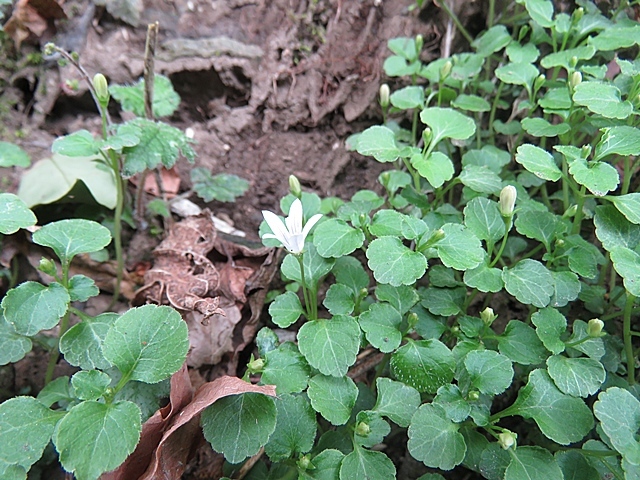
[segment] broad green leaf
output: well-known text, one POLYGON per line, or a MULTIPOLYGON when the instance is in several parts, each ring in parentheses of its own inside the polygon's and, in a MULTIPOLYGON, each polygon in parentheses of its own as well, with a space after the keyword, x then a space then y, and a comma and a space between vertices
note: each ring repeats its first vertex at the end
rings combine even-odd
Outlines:
POLYGON ((476 49, 478 54, 486 57, 502 49, 511 43, 511 36, 504 25, 495 25, 474 40, 471 46, 476 49))
POLYGON ((524 304, 531 304, 539 308, 542 308, 548 305, 554 292, 553 277, 551 273, 546 267, 536 260, 525 259, 520 261, 512 268, 504 268, 502 275, 506 290, 524 304))
POLYGON ((564 476, 564 480, 602 480, 596 469, 590 465, 583 454, 575 450, 557 451, 555 455, 556 460, 562 471, 564 476))
POLYGON ((369 226, 369 232, 373 235, 379 237, 387 235, 398 236, 402 236, 403 228, 403 220, 410 217, 395 210, 387 209, 383 209, 376 212, 371 220, 371 224, 369 226))
POLYGON ((62 198, 72 190, 78 181, 84 183, 96 202, 110 209, 114 209, 116 205, 117 193, 114 173, 104 165, 99 156, 83 157, 71 157, 55 154, 50 158, 44 159, 37 162, 27 171, 22 176, 18 196, 30 207, 37 205, 54 203, 62 198))
POLYGON ((466 298, 466 290, 464 287, 454 288, 441 288, 429 287, 421 293, 422 300, 421 304, 430 311, 434 315, 448 316, 455 315, 461 312, 466 298))
POLYGON ((82 274, 78 274, 69 279, 69 293, 71 301, 78 301, 82 302, 86 301, 90 298, 99 295, 99 289, 95 284, 94 280, 82 274))
POLYGON ((329 320, 316 320, 305 323, 298 332, 299 349, 310 365, 324 374, 339 377, 345 375, 349 367, 355 363, 360 343, 360 328, 356 320, 351 317, 338 315, 329 320))
POLYGON ((541 363, 548 355, 544 346, 536 335, 535 331, 529 325, 517 320, 510 320, 503 334, 498 337, 499 351, 514 362, 524 365, 535 365, 541 363))
POLYGON ((255 339, 256 346, 258 350, 258 354, 263 357, 268 353, 278 348, 280 344, 280 341, 277 335, 271 328, 267 327, 262 327, 257 333, 255 339))
POLYGON ((573 94, 573 101, 578 105, 585 106, 590 111, 608 118, 625 119, 633 112, 633 105, 628 101, 622 101, 620 96, 621 92, 615 85, 597 82, 585 81, 575 87, 573 94))
POLYGON ((361 447, 355 447, 353 451, 344 457, 340 467, 340 480, 361 479, 392 480, 396 479, 396 470, 392 461, 383 452, 367 450, 361 447))
POLYGON ((600 360, 605 354, 605 346, 602 338, 598 337, 589 337, 587 330, 587 322, 575 319, 572 326, 573 333, 566 342, 568 344, 574 344, 572 348, 579 351, 596 360, 600 360))
POLYGON ((500 174, 504 166, 508 165, 511 161, 511 156, 509 152, 499 149, 492 145, 485 145, 479 150, 470 150, 463 154, 462 159, 462 165, 465 166, 470 165, 485 166, 496 173, 500 174))
POLYGON ((618 387, 612 387, 600 393, 597 401, 593 407, 595 415, 600 422, 602 429, 607 436, 609 441, 617 451, 621 453, 624 459, 634 465, 640 465, 640 444, 636 438, 636 434, 640 425, 640 402, 628 391, 618 387))
POLYGON ((505 356, 491 350, 478 350, 470 352, 465 358, 464 363, 465 367, 470 377, 471 385, 482 393, 496 395, 505 391, 511 384, 514 373, 511 361, 505 356))
POLYGON ((511 42, 506 49, 506 53, 509 59, 513 63, 533 63, 538 59, 540 52, 534 43, 528 43, 521 45, 516 42, 511 42))
POLYGON ((480 291, 485 293, 490 292, 496 293, 504 288, 504 283, 502 279, 502 271, 496 268, 491 268, 486 265, 486 263, 481 263, 479 266, 473 269, 469 269, 464 272, 464 282, 467 286, 478 289, 480 291))
POLYGON ((419 86, 407 86, 395 91, 391 94, 389 99, 391 104, 398 109, 405 110, 424 107, 424 88, 419 86))
POLYGON ((138 118, 129 122, 141 130, 140 142, 136 146, 123 149, 125 156, 122 174, 127 177, 148 169, 153 169, 161 165, 167 168, 172 168, 181 154, 190 162, 194 162, 195 158, 195 152, 190 145, 190 141, 181 130, 162 122, 156 122, 142 118, 138 118))
POLYGON ((577 159, 570 164, 569 171, 577 183, 584 186, 593 194, 597 196, 604 196, 610 191, 616 190, 620 180, 618 171, 608 163, 596 161, 588 162, 583 159, 577 159))
POLYGON ((75 474, 79 480, 95 480, 104 472, 115 469, 133 452, 139 440, 141 429, 140 408, 132 402, 124 401, 107 404, 91 401, 86 401, 74 406, 59 423, 53 437, 53 441, 58 451, 61 464, 67 471, 75 474))
POLYGON ((640 42, 640 26, 634 24, 630 26, 615 25, 610 28, 605 28, 596 36, 590 39, 590 43, 596 48, 601 51, 611 51, 630 47, 640 42))
POLYGON ((422 122, 431 128, 433 137, 430 144, 435 145, 445 138, 449 138, 457 140, 465 140, 473 135, 477 129, 473 119, 460 113, 455 110, 450 108, 432 107, 421 110, 420 114, 420 118, 422 122))
POLYGON ((519 415, 525 418, 532 418, 546 437, 562 445, 566 445, 580 441, 592 430, 594 422, 591 412, 582 399, 563 394, 555 385, 545 370, 537 369, 530 373, 527 385, 519 390, 518 397, 512 406, 508 408, 509 414, 514 415, 519 415))
POLYGON ((64 155, 70 157, 88 157, 100 154, 99 144, 90 132, 83 129, 62 137, 58 137, 52 144, 52 153, 64 155))
POLYGON ((630 222, 613 205, 598 205, 595 210, 594 224, 596 228, 595 232, 603 247, 608 251, 618 246, 634 249, 640 242, 640 226, 630 222))
POLYGON ((32 344, 31 339, 25 336, 18 334, 10 324, 5 320, 1 310, 0 311, 0 366, 19 361, 32 349, 32 344))
POLYGON ((439 188, 447 181, 453 178, 454 171, 454 167, 452 162, 447 155, 441 152, 433 152, 426 158, 420 153, 413 155, 410 160, 413 166, 421 176, 427 179, 434 188, 439 188))
POLYGON ((523 86, 530 93, 532 85, 535 79, 539 74, 538 70, 532 63, 509 63, 500 67, 496 68, 495 73, 496 77, 505 83, 523 86))
POLYGON ((416 291, 413 287, 405 286, 399 286, 395 287, 387 284, 381 284, 376 287, 375 293, 378 300, 391 304, 396 311, 403 315, 409 311, 419 300, 419 297, 416 291))
POLYGON ((523 446, 509 451, 512 459, 505 472, 504 480, 520 480, 524 479, 531 480, 565 480, 563 473, 554 457, 546 449, 539 447, 523 446))
POLYGON ((270 351, 265 354, 266 364, 262 373, 261 380, 263 384, 276 386, 276 391, 278 394, 287 393, 295 393, 303 391, 307 386, 308 380, 310 376, 310 368, 303 356, 299 353, 298 348, 295 344, 289 342, 282 344, 279 348, 270 351))
POLYGON ((497 173, 496 173, 486 166, 466 165, 463 169, 458 178, 466 186, 479 193, 494 194, 500 192, 502 185, 502 181, 497 173))
POLYGON ((26 228, 34 225, 38 222, 35 215, 19 197, 13 194, 7 193, 0 193, 0 234, 7 235, 13 234, 22 228, 26 228))
POLYGON ((305 396, 294 396, 285 394, 278 396, 275 400, 277 415, 276 428, 265 447, 265 452, 273 462, 289 459, 295 455, 307 453, 313 446, 317 429, 315 413, 305 396))
MULTIPOLYGON (((169 78, 163 75, 155 74, 153 85, 153 112, 155 117, 163 117, 172 115, 178 107, 180 102, 180 97, 175 91, 169 78)), ((145 117, 144 90, 144 79, 142 79, 134 85, 127 86, 121 85, 111 85, 108 90, 112 97, 120 103, 124 111, 133 112, 137 117, 145 117)))
POLYGON ((574 57, 578 60, 589 60, 595 55, 596 49, 591 45, 584 45, 574 48, 566 49, 558 52, 547 54, 540 62, 541 66, 547 69, 560 66, 566 69, 570 69, 570 63, 574 57))
POLYGON ((275 299, 269 306, 269 313, 273 322, 281 328, 286 328, 295 323, 304 312, 301 303, 297 294, 291 291, 287 291, 282 294, 278 295, 275 299))
MULTIPOLYGON (((315 287, 321 279, 328 274, 331 270, 335 261, 333 258, 325 258, 320 256, 314 244, 309 242, 305 242, 305 246, 303 258, 305 281, 308 287, 315 287)), ((283 261, 281 267, 281 271, 284 276, 290 280, 301 283, 300 266, 298 259, 293 254, 288 254, 283 261)))
POLYGON ((398 55, 392 55, 385 60, 383 64, 383 69, 386 75, 390 77, 396 77, 417 74, 420 70, 421 63, 418 61, 414 61, 410 63, 404 58, 398 55))
POLYGON ((443 386, 438 389, 436 396, 431 403, 439 405, 444 408, 448 418, 452 421, 458 423, 463 422, 468 417, 471 412, 471 406, 467 400, 463 397, 458 385, 449 384, 443 386))
POLYGON ((612 249, 610 253, 610 257, 613 262, 613 266, 623 279, 626 290, 633 295, 638 296, 640 295, 640 254, 626 247, 617 246, 612 249))
POLYGON ((602 128, 603 134, 595 149, 594 160, 600 160, 609 155, 615 154, 623 156, 640 154, 640 129, 628 126, 614 126, 616 127, 602 128))
POLYGON ((428 278, 429 276, 429 285, 431 286, 445 288, 454 288, 460 286, 461 282, 458 281, 454 270, 450 268, 443 265, 436 265, 429 269, 428 278))
POLYGON ((409 61, 413 61, 417 59, 420 53, 417 48, 415 38, 409 37, 398 37, 387 40, 387 44, 388 48, 394 53, 409 61))
POLYGON ((25 468, 21 466, 13 464, 14 465, 8 464, 1 459, 0 460, 0 474, 4 480, 28 480, 27 472, 25 468))
POLYGON ((521 124, 524 130, 529 134, 536 137, 555 137, 568 132, 571 127, 566 123, 552 124, 542 117, 535 117, 533 118, 526 118, 521 121, 521 124))
POLYGON ((378 395, 376 403, 373 409, 381 415, 385 416, 401 427, 406 427, 410 424, 411 418, 421 403, 420 395, 417 390, 412 387, 385 377, 379 377, 376 381, 376 386, 378 395))
POLYGON ((33 234, 33 239, 34 243, 52 248, 58 257, 63 263, 70 264, 74 256, 79 254, 96 252, 107 246, 111 241, 111 235, 108 229, 96 222, 82 219, 66 219, 47 224, 33 234))
POLYGON ((341 377, 329 376, 319 374, 310 379, 307 393, 314 409, 322 415, 323 417, 334 425, 344 425, 349 419, 358 395, 358 389, 352 379, 346 376, 341 377))
POLYGON ((442 226, 442 230, 444 233, 444 238, 435 245, 439 257, 445 266, 459 270, 465 270, 477 267, 484 259, 486 253, 483 248, 480 241, 471 230, 459 224, 448 223, 442 226))
POLYGON ((130 309, 116 320, 104 339, 103 346, 103 352, 105 359, 118 368, 122 374, 133 380, 149 383, 156 383, 169 377, 182 366, 189 348, 188 332, 186 324, 178 312, 168 306, 147 305, 130 309))
POLYGON ((460 94, 456 99, 451 102, 451 105, 461 110, 465 110, 475 112, 486 112, 490 110, 491 106, 488 101, 481 97, 476 95, 472 95, 460 94))
POLYGON ((402 316, 394 307, 387 303, 374 303, 369 309, 361 314, 358 319, 360 326, 365 333, 368 341, 376 348, 385 353, 390 353, 399 347, 402 340, 402 333, 399 329, 402 321, 402 316))
POLYGON ((255 393, 246 393, 238 395, 231 395, 219 399, 201 413, 201 423, 204 436, 216 452, 222 453, 228 462, 236 464, 257 453, 263 445, 265 445, 276 427, 277 411, 274 398, 266 395, 255 393))
POLYGON ((53 282, 47 287, 37 282, 27 281, 8 291, 1 304, 5 319, 18 334, 32 336, 43 330, 47 330, 56 326, 67 310, 70 298, 66 289, 57 282, 53 282))
POLYGON ((458 431, 458 425, 449 420, 443 407, 433 404, 423 404, 417 411, 413 417, 408 432, 409 439, 407 445, 409 451, 413 457, 430 467, 446 470, 450 470, 463 461, 466 451, 466 447, 463 436, 458 431))
POLYGON ((562 115, 564 118, 568 114, 568 110, 571 108, 572 100, 568 90, 565 86, 557 88, 552 88, 546 91, 543 97, 538 102, 545 113, 553 113, 562 115))
POLYGON ((362 155, 367 156, 372 156, 378 161, 383 163, 396 161, 400 154, 400 149, 396 142, 394 132, 385 126, 372 126, 363 131, 359 137, 356 150, 362 155))
POLYGON ((606 375, 605 369, 599 361, 586 357, 570 358, 559 355, 555 355, 547 358, 548 373, 558 388, 564 393, 578 397, 587 397, 596 393, 600 388, 605 379, 606 375))
POLYGON ((41 457, 50 440, 57 422, 64 416, 64 412, 54 412, 33 397, 19 396, 5 401, 0 406, 0 436, 3 440, 0 444, 0 462, 11 465, 15 464, 23 467, 27 470, 41 457))
POLYGON ((595 278, 598 272, 598 264, 604 264, 605 260, 604 256, 596 246, 582 238, 580 235, 572 235, 564 239, 564 254, 568 256, 569 261, 568 263, 571 270, 581 276, 588 278, 595 278))
POLYGON ((27 152, 17 145, 8 142, 0 141, 0 167, 6 168, 14 166, 23 167, 29 167, 31 160, 27 152))
POLYGON ((511 458, 508 452, 500 447, 497 442, 492 442, 487 445, 481 454, 479 464, 479 470, 484 478, 495 480, 503 480, 506 469, 511 462, 511 458))
POLYGON ((389 192, 394 193, 401 188, 405 187, 411 184, 411 176, 407 172, 398 170, 388 170, 383 172, 379 175, 378 180, 389 192))
POLYGON ((381 443, 390 432, 391 428, 389 424, 377 412, 369 410, 361 410, 356 416, 355 422, 356 426, 354 434, 354 442, 362 446, 371 448, 381 443))
POLYGON ((542 27, 549 28, 554 25, 553 19, 554 7, 551 0, 521 0, 517 3, 524 3, 526 9, 533 21, 542 27))
POLYGON ((124 147, 133 147, 139 143, 141 134, 141 129, 134 125, 125 123, 118 126, 115 134, 109 136, 104 140, 99 143, 100 148, 103 149, 113 150, 119 154, 124 147))
POLYGON ((553 307, 561 307, 565 306, 570 302, 578 298, 581 291, 581 285, 578 277, 575 273, 568 271, 554 271, 552 273, 554 286, 554 292, 549 305, 553 307))
POLYGON ((536 333, 538 337, 549 351, 556 355, 563 352, 565 348, 565 343, 561 340, 561 336, 566 332, 567 324, 566 318, 555 308, 547 307, 540 310, 532 315, 531 320, 536 328, 536 333))
POLYGON ((223 173, 212 175, 209 169, 201 167, 191 169, 191 180, 193 185, 193 189, 199 197, 208 202, 215 200, 223 202, 234 202, 239 197, 245 194, 250 185, 248 181, 236 175, 232 174, 223 173))
POLYGON ((97 400, 104 395, 111 382, 111 378, 107 374, 97 370, 88 370, 90 371, 81 370, 72 376, 71 381, 75 394, 80 400, 97 400))
POLYGON ((608 196, 607 199, 611 201, 620 212, 631 222, 635 224, 640 224, 640 193, 631 193, 626 195, 614 196, 608 196))
POLYGON ((557 218, 553 213, 546 211, 528 210, 524 210, 517 215, 515 222, 515 226, 517 231, 528 238, 534 239, 543 243, 548 252, 551 247, 551 243, 555 236, 558 222, 557 218))
POLYGON ((51 407, 55 402, 62 408, 68 406, 71 402, 75 402, 76 398, 70 384, 70 378, 67 376, 62 376, 57 378, 46 385, 37 395, 37 400, 47 407, 51 407))
POLYGON ((363 232, 350 226, 342 220, 333 218, 320 223, 314 230, 313 238, 313 242, 318 252, 321 256, 326 258, 333 257, 341 257, 349 254, 363 245, 365 239, 363 232))
POLYGON ((353 290, 347 286, 339 283, 331 285, 327 291, 323 304, 332 315, 349 315, 354 311, 355 305, 355 298, 353 290))
POLYGON ((337 449, 325 449, 312 459, 313 469, 306 470, 303 472, 299 472, 299 480, 335 480, 339 478, 339 472, 342 461, 345 455, 337 449))
POLYGON ((523 144, 518 147, 515 160, 531 173, 542 179, 555 182, 561 178, 562 173, 556 164, 552 155, 548 152, 539 147, 529 144, 523 144))
POLYGON ((333 267, 332 272, 334 275, 337 283, 348 287, 352 290, 354 295, 359 295, 362 289, 367 289, 370 279, 360 261, 353 257, 348 256, 337 258, 335 264, 333 267))
POLYGON ((86 370, 90 370, 95 368, 104 369, 110 368, 111 364, 104 357, 102 350, 102 345, 109 330, 118 317, 116 313, 105 313, 93 318, 86 318, 69 329, 60 339, 60 351, 65 356, 65 360, 71 364, 86 370))
POLYGON ((386 236, 375 239, 370 243, 366 253, 369 266, 373 272, 375 279, 380 283, 387 283, 394 286, 405 285, 410 285, 423 276, 427 268, 427 262, 425 257, 421 253, 413 251, 404 245, 397 237, 386 236))
POLYGON ((454 375, 455 361, 452 353, 446 345, 435 339, 430 340, 410 341, 399 349, 392 355, 390 363, 392 373, 397 379, 421 392, 436 393, 438 388, 451 382, 454 375))

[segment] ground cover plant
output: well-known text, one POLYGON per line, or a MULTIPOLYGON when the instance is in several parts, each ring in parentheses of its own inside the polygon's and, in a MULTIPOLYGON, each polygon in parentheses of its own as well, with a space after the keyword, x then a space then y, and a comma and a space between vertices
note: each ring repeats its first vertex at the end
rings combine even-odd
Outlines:
MULTIPOLYGON (((304 192, 296 176, 289 177, 290 193, 279 202, 282 213, 265 211, 259 233, 265 245, 286 250, 280 269, 285 287, 271 292, 267 326, 259 331, 244 377, 265 386, 225 396, 201 411, 200 428, 212 448, 226 457, 228 475, 256 479, 396 478, 398 470, 392 459, 393 445, 404 445, 412 457, 430 469, 421 479, 433 480, 470 470, 489 480, 636 478, 640 473, 639 412, 633 322, 640 293, 640 194, 638 188, 640 65, 637 60, 640 28, 624 5, 605 14, 592 2, 582 1, 567 13, 556 11, 549 0, 525 0, 497 13, 491 1, 487 30, 471 41, 471 51, 423 64, 423 37, 391 39, 383 71, 393 80, 379 88, 384 121, 348 138, 349 148, 389 167, 379 175, 380 190, 361 190, 347 200, 304 192)), ((48 285, 27 281, 10 290, 1 302, 0 359, 4 363, 19 361, 37 341, 52 351, 46 386, 36 397, 20 395, 0 404, 0 435, 11 440, 0 443, 0 473, 5 478, 26 478, 26 472, 43 454, 58 455, 61 465, 80 479, 95 478, 119 466, 135 449, 146 419, 158 408, 158 398, 168 395, 168 378, 180 371, 189 347, 187 327, 175 310, 154 304, 90 318, 70 304, 99 293, 90 277, 68 275, 73 256, 102 250, 111 240, 110 230, 91 220, 71 219, 50 223, 33 233, 34 243, 51 248, 57 260, 43 258, 39 268, 56 279, 48 285), (71 377, 51 378, 59 354, 80 370, 71 377), (58 339, 39 334, 60 324, 58 339), (82 320, 69 329, 71 313, 82 320)), ((82 157, 123 155, 111 170, 120 183, 129 152, 142 141, 149 119, 138 119, 107 131, 101 141, 82 131, 62 138, 53 147, 61 154, 82 157)), ((4 236, 35 225, 36 217, 16 195, 0 194, 0 231, 4 236)), ((92 82, 100 106, 109 95, 99 76, 92 82)), ((120 95, 123 103, 141 95, 120 95)))

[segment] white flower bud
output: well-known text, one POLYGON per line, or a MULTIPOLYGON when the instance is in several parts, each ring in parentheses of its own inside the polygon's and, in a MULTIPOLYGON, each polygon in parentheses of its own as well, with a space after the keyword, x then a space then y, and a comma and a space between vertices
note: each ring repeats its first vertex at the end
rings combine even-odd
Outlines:
POLYGON ((517 434, 508 430, 504 430, 503 432, 498 435, 498 442, 501 447, 505 450, 507 450, 511 448, 515 448, 517 443, 517 434))
POLYGON ((389 85, 385 83, 380 86, 379 93, 380 98, 379 99, 380 104, 382 108, 386 108, 389 106, 390 90, 389 85))
POLYGON ((595 338, 603 336, 602 330, 604 326, 604 322, 598 318, 589 320, 587 328, 587 332, 589 336, 595 338))
POLYGON ((517 189, 513 186, 509 185, 504 187, 500 193, 499 202, 499 208, 502 216, 507 217, 512 217, 517 197, 517 189))

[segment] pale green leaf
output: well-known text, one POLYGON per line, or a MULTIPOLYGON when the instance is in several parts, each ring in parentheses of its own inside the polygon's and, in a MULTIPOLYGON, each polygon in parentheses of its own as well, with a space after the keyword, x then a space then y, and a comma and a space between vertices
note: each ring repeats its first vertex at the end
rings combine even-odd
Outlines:
POLYGON ((290 342, 286 342, 277 348, 266 353, 264 357, 266 362, 261 379, 263 384, 268 385, 275 385, 277 394, 288 393, 295 393, 300 392, 306 388, 310 374, 310 368, 304 357, 300 354, 296 345, 290 342))
POLYGON ((318 374, 309 380, 309 386, 307 392, 314 410, 318 411, 323 417, 334 425, 344 425, 349 419, 358 395, 358 389, 352 379, 346 376, 338 377, 318 374))
POLYGON ((265 452, 273 462, 285 460, 295 455, 307 453, 313 446, 317 428, 315 413, 305 396, 294 396, 287 394, 281 394, 275 400, 277 415, 276 428, 265 447, 265 452))
POLYGON ((448 223, 441 227, 445 237, 435 245, 439 257, 445 266, 459 270, 465 270, 477 267, 484 259, 486 253, 482 247, 480 240, 476 237, 472 231, 460 224, 448 223))
POLYGON ((34 243, 52 248, 60 260, 64 263, 69 264, 75 255, 96 252, 107 246, 111 241, 111 235, 108 229, 96 222, 82 219, 70 219, 66 220, 61 220, 47 224, 33 234, 33 239, 34 243))
POLYGON ((360 326, 365 333, 368 341, 376 348, 385 353, 390 353, 399 347, 402 340, 402 333, 400 330, 400 325, 402 321, 402 316, 394 307, 387 303, 382 302, 373 304, 369 309, 361 314, 358 319, 360 326))
POLYGON ((594 405, 594 412, 599 421, 602 429, 615 449, 622 454, 624 459, 635 465, 640 465, 640 444, 636 438, 637 431, 640 427, 640 402, 628 391, 618 387, 612 387, 600 393, 597 401, 594 405))
POLYGON ((621 91, 614 85, 597 82, 585 81, 575 87, 573 94, 573 100, 577 105, 586 106, 588 110, 594 113, 599 114, 607 118, 625 119, 633 112, 633 105, 628 101, 621 101, 621 91))
POLYGON ((427 268, 427 261, 423 255, 408 248, 397 237, 386 236, 375 239, 370 243, 366 253, 368 260, 369 267, 373 270, 374 277, 378 282, 390 284, 394 286, 405 285, 410 285, 423 276, 427 268))
POLYGON ((420 118, 422 122, 431 128, 433 137, 431 143, 434 145, 444 138, 449 138, 457 140, 465 140, 473 135, 477 129, 473 119, 460 113, 455 110, 450 108, 431 107, 422 110, 420 113, 420 118))
POLYGON ((436 393, 438 388, 451 382, 454 375, 455 361, 452 353, 446 345, 435 339, 430 340, 410 341, 399 349, 392 355, 390 364, 392 373, 397 379, 421 392, 436 393))
POLYGON ((313 242, 321 256, 326 258, 333 257, 341 257, 349 254, 361 247, 364 242, 364 233, 359 229, 355 229, 342 220, 333 218, 320 223, 315 229, 313 236, 313 242))
POLYGON ((555 182, 561 178, 562 173, 556 164, 552 155, 548 152, 536 146, 528 144, 518 146, 515 158, 516 162, 520 163, 527 170, 542 179, 555 182))
POLYGON ((616 126, 602 129, 603 134, 595 148, 594 160, 600 160, 609 155, 615 154, 623 156, 640 154, 640 129, 629 126, 616 126))
POLYGON ((539 447, 523 446, 509 451, 512 459, 505 472, 504 480, 565 480, 562 471, 553 456, 546 449, 539 447))
POLYGON ((362 155, 372 156, 378 161, 383 163, 395 161, 400 156, 400 150, 396 142, 394 132, 388 128, 383 126, 372 126, 363 131, 359 137, 356 150, 362 155))
POLYGON ((553 277, 551 273, 546 267, 536 260, 528 259, 520 260, 513 268, 504 268, 502 275, 506 290, 524 304, 530 304, 542 308, 548 305, 554 292, 553 277))
POLYGON ((513 378, 514 372, 511 361, 505 356, 491 350, 477 350, 468 353, 463 362, 471 380, 471 385, 482 393, 493 395, 499 394, 505 391, 511 384, 513 378))
POLYGON ((396 470, 392 461, 383 452, 367 450, 361 447, 355 447, 353 451, 344 457, 340 467, 340 480, 361 479, 392 480, 396 479, 396 470))
POLYGON ((278 295, 275 299, 269 306, 269 313, 273 322, 281 328, 286 328, 297 321, 300 316, 304 313, 301 303, 297 294, 291 291, 287 291, 282 294, 278 295))
POLYGON ((606 375, 605 369, 599 361, 586 357, 570 358, 559 355, 555 355, 547 358, 548 373, 558 388, 564 393, 578 397, 587 397, 596 393, 600 388, 605 379, 606 375))
MULTIPOLYGON (((153 88, 153 112, 155 117, 163 117, 172 115, 178 107, 180 102, 180 97, 175 91, 169 77, 155 73, 154 77, 153 88)), ((127 86, 121 85, 111 85, 109 88, 110 95, 121 104, 123 110, 132 112, 139 117, 144 117, 145 113, 144 92, 145 88, 144 83, 144 79, 142 79, 134 85, 127 86)))
POLYGON ((565 345, 560 337, 565 333, 567 326, 567 320, 559 311, 550 307, 541 309, 532 315, 531 320, 535 326, 537 335, 547 349, 554 354, 558 354, 564 351, 565 345))
POLYGON ((43 330, 47 330, 56 326, 67 310, 70 299, 67 289, 57 282, 52 282, 48 287, 34 281, 27 281, 8 291, 1 304, 5 319, 18 334, 32 336, 43 330))
POLYGON ((216 175, 212 175, 209 169, 201 167, 191 169, 191 179, 194 192, 206 202, 210 202, 214 200, 225 202, 234 202, 236 198, 244 195, 250 186, 248 181, 236 175, 224 173, 220 173, 216 175))
POLYGON ((421 176, 427 179, 434 188, 439 188, 447 181, 453 178, 454 171, 454 167, 452 162, 447 155, 441 152, 433 152, 426 158, 420 153, 412 156, 410 160, 413 166, 421 176))
POLYGON ((373 410, 386 417, 402 427, 408 427, 412 416, 420 405, 421 401, 420 395, 418 391, 412 387, 385 377, 379 377, 376 381, 376 386, 378 394, 377 400, 373 410))
POLYGON ((13 234, 22 228, 26 228, 34 225, 38 222, 35 215, 19 197, 10 193, 0 193, 0 234, 7 235, 13 234))
POLYGON ((624 195, 607 197, 624 216, 631 222, 635 224, 640 224, 640 193, 631 193, 624 195))
POLYGON ((30 158, 26 151, 17 145, 8 142, 0 141, 0 167, 5 168, 15 166, 27 168, 31 162, 30 158))
POLYGON ((514 362, 524 365, 535 365, 541 363, 548 355, 544 346, 536 335, 535 331, 529 325, 517 320, 510 320, 504 332, 498 338, 499 351, 514 362))
POLYGON ((65 356, 65 360, 74 366, 78 366, 83 369, 90 370, 95 368, 106 369, 112 365, 104 357, 102 350, 103 341, 112 325, 119 316, 114 313, 105 313, 93 318, 87 318, 73 326, 60 338, 60 351, 65 356))

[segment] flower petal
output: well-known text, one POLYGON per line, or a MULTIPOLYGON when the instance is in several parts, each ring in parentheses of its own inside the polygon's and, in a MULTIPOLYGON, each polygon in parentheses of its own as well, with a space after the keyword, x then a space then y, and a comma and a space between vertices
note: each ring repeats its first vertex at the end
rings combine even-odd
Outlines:
POLYGON ((313 227, 320 219, 323 215, 321 214, 314 214, 305 225, 303 231, 302 230, 303 237, 304 239, 308 235, 310 231, 313 227))
POLYGON ((304 250, 305 238, 303 234, 295 234, 290 237, 290 247, 286 248, 292 253, 295 254, 299 254, 304 250))
POLYGON ((289 233, 285 225, 282 221, 277 215, 272 212, 268 211, 262 211, 263 216, 268 225, 272 231, 275 238, 285 245, 288 245, 288 241, 289 233))
POLYGON ((303 212, 303 208, 302 203, 300 199, 296 198, 291 205, 289 210, 289 214, 286 219, 286 223, 288 230, 290 234, 298 234, 302 233, 303 212))

